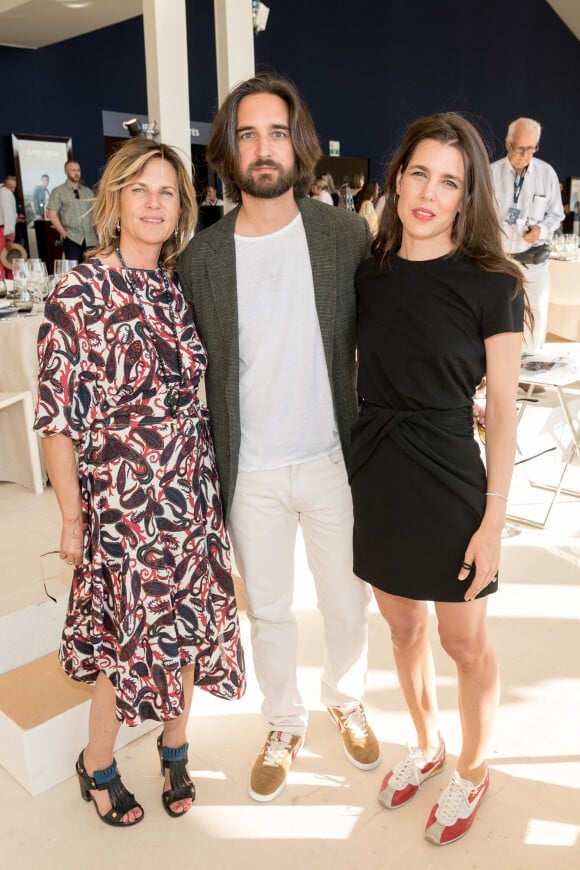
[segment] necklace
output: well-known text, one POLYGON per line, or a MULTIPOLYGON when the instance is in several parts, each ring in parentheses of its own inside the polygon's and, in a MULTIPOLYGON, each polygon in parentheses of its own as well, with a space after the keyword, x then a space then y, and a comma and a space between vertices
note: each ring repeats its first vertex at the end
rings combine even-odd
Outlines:
POLYGON ((166 406, 172 417, 176 417, 181 395, 185 388, 185 379, 176 322, 174 297, 172 293, 167 273, 161 261, 158 262, 158 271, 162 278, 175 346, 178 378, 178 387, 172 386, 168 369, 162 352, 158 343, 159 338, 146 313, 139 291, 139 285, 124 259, 118 247, 116 253, 121 264, 126 273, 126 279, 132 290, 142 315, 144 321, 150 333, 159 360, 161 379, 168 390, 165 402, 166 406))

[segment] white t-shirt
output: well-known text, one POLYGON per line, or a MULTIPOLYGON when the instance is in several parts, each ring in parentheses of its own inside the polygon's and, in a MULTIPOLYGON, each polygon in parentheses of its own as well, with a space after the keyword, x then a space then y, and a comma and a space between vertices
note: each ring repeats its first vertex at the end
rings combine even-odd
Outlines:
POLYGON ((340 448, 340 443, 315 301, 311 264, 302 218, 300 214, 284 228, 267 236, 250 237, 235 235, 239 329, 241 438, 239 468, 243 471, 270 469, 306 462, 326 455, 340 448))

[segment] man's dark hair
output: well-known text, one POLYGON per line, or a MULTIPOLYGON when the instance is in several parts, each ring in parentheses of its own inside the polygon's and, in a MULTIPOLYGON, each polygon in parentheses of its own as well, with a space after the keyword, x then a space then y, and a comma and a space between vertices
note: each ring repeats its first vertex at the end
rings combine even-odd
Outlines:
POLYGON ((207 148, 207 161, 219 174, 223 181, 226 194, 229 200, 237 203, 241 202, 241 193, 236 180, 239 163, 239 154, 236 131, 239 104, 245 97, 263 93, 275 95, 283 100, 288 105, 290 134, 295 154, 296 180, 294 187, 294 194, 297 199, 306 196, 311 188, 317 162, 322 154, 314 125, 309 111, 291 82, 268 73, 261 73, 235 87, 222 103, 214 119, 207 148))

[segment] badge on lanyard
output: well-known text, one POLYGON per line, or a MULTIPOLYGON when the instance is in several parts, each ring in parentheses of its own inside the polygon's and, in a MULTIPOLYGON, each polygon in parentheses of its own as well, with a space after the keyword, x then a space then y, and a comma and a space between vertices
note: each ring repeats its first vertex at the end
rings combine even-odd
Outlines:
POLYGON ((515 226, 516 223, 521 213, 521 209, 516 208, 512 206, 509 208, 505 223, 511 226, 515 226))

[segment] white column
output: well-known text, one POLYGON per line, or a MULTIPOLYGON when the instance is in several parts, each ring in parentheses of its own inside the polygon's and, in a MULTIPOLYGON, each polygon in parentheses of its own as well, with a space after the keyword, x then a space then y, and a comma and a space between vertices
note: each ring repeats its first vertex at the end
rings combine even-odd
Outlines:
POLYGON ((189 165, 191 150, 186 15, 185 0, 143 0, 148 110, 149 123, 157 122, 160 129, 160 140, 183 151, 189 165))
POLYGON ((220 104, 235 84, 252 77, 255 73, 254 50, 254 38, 251 0, 214 0, 218 89, 218 99, 220 104))

